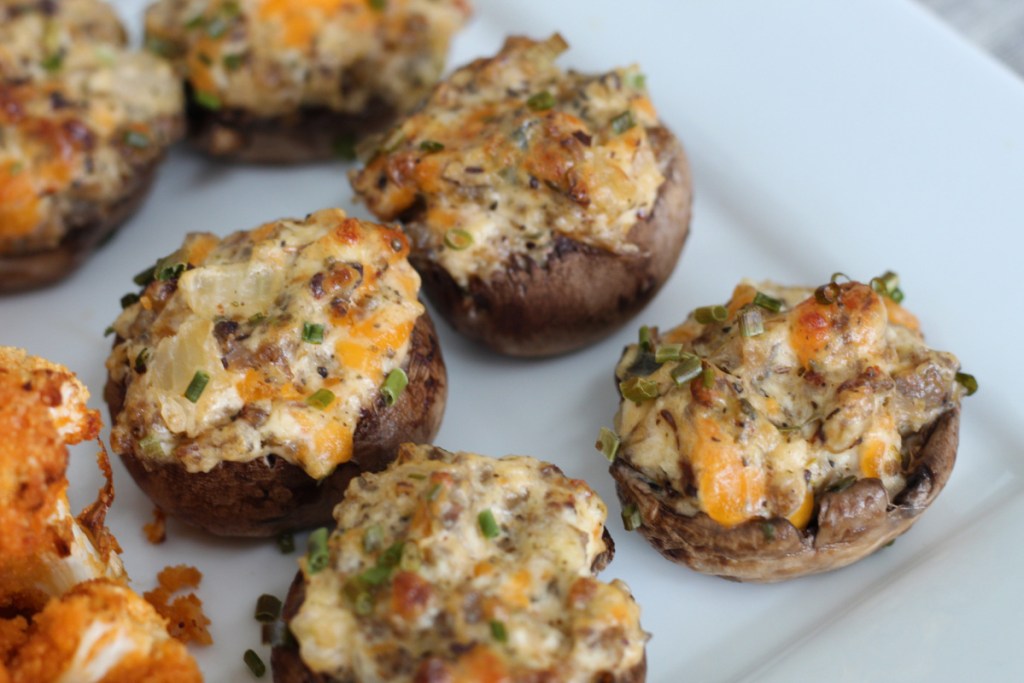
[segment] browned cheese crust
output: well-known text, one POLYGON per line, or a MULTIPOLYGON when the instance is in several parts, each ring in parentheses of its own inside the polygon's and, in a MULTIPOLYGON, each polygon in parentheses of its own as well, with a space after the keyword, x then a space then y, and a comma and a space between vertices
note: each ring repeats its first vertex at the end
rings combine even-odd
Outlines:
POLYGON ((167 146, 183 134, 181 95, 174 88, 170 67, 150 55, 126 51, 124 32, 112 8, 96 0, 71 0, 61 4, 0 2, 0 269, 0 294, 48 285, 69 275, 137 209, 148 192, 167 146))
POLYGON ((690 170, 681 144, 659 120, 646 91, 644 77, 635 66, 592 75, 560 70, 554 59, 569 47, 557 34, 543 41, 511 36, 497 55, 469 63, 436 87, 427 101, 386 135, 363 169, 351 176, 354 190, 380 219, 401 221, 414 242, 411 260, 422 276, 428 297, 459 332, 502 353, 515 356, 547 356, 572 351, 610 334, 645 306, 671 275, 688 234, 692 202, 690 170))
MULTIPOLYGON (((378 396, 371 409, 363 414, 354 435, 352 460, 342 464, 324 480, 318 481, 293 464, 274 456, 243 462, 222 462, 208 472, 189 473, 180 462, 149 463, 138 455, 138 442, 133 442, 131 450, 120 454, 122 461, 140 488, 166 513, 218 535, 260 537, 273 536, 287 530, 330 524, 332 508, 343 496, 349 482, 361 473, 381 470, 393 459, 399 444, 410 439, 429 442, 440 427, 447 395, 447 378, 436 332, 428 313, 423 313, 413 328, 407 371, 410 384, 392 406, 387 406, 383 398, 378 396)), ((126 386, 108 379, 104 394, 114 421, 122 409, 126 386)))
POLYGON ((671 504, 672 492, 656 485, 635 470, 623 459, 617 459, 610 468, 622 505, 635 505, 644 523, 637 529, 664 557, 702 572, 740 581, 775 582, 843 567, 877 551, 908 530, 944 487, 955 463, 961 411, 957 408, 942 415, 937 422, 914 436, 917 465, 909 472, 907 487, 890 503, 884 487, 878 479, 860 479, 845 490, 823 494, 815 524, 803 533, 785 519, 752 520, 734 527, 724 527, 702 513, 690 517, 676 512, 671 504))

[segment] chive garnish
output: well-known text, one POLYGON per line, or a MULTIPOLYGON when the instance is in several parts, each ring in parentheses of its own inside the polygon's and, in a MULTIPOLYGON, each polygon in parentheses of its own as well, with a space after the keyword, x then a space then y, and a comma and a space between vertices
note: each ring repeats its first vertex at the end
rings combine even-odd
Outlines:
POLYGON ((221 100, 216 94, 206 91, 200 91, 198 90, 193 93, 193 98, 196 104, 206 109, 213 110, 219 110, 221 107, 221 100))
POLYGON ((404 542, 397 542, 385 549, 378 560, 378 565, 387 568, 393 568, 399 564, 402 554, 404 542))
POLYGON ((340 159, 346 161, 351 161, 356 159, 356 145, 355 138, 350 135, 341 135, 334 139, 332 146, 332 150, 335 156, 340 159))
POLYGON ((646 84, 646 78, 645 74, 641 73, 636 73, 631 76, 627 81, 630 87, 635 89, 640 90, 644 89, 646 84))
POLYGON ((975 377, 971 374, 960 372, 955 373, 955 381, 962 385, 965 388, 967 397, 973 395, 978 389, 978 383, 975 377))
POLYGON ((783 304, 782 300, 757 291, 753 300, 753 304, 771 312, 776 313, 780 311, 783 304))
POLYGON ((435 483, 427 493, 425 498, 429 501, 434 501, 438 496, 442 488, 442 483, 435 483))
POLYGON ((391 406, 395 404, 408 384, 408 377, 405 371, 400 368, 394 368, 387 376, 382 386, 381 391, 387 405, 391 406))
POLYGON ((359 576, 359 580, 363 583, 370 586, 378 586, 384 584, 390 579, 392 572, 392 568, 378 565, 365 570, 359 576))
POLYGON ((831 282, 817 288, 814 294, 816 301, 821 305, 830 305, 838 299, 840 292, 839 285, 831 282))
POLYGON ((135 359, 134 364, 134 368, 137 373, 144 373, 147 369, 148 363, 152 356, 152 351, 147 347, 145 347, 140 350, 135 359))
POLYGON ((527 99, 527 106, 534 111, 541 111, 551 109, 555 104, 555 98, 549 91, 543 91, 533 95, 527 99))
POLYGON ((153 273, 154 279, 161 281, 167 281, 177 279, 183 273, 187 266, 184 262, 174 259, 179 255, 175 253, 168 257, 159 261, 154 268, 153 273))
POLYGON ((478 514, 478 522, 481 532, 486 539, 493 539, 500 535, 501 531, 491 509, 485 509, 478 514))
POLYGON ((384 11, 387 6, 387 0, 368 0, 368 3, 371 8, 378 11, 384 11))
POLYGON ((644 324, 639 330, 639 346, 641 351, 650 351, 652 347, 652 337, 650 328, 644 324))
POLYGON ((138 285, 145 286, 152 282, 155 278, 155 266, 150 266, 133 276, 133 282, 138 285))
POLYGON ((638 528, 642 525, 642 518, 639 510, 635 504, 629 504, 622 508, 621 516, 624 527, 627 531, 632 531, 638 528))
POLYGON ((312 532, 308 538, 306 560, 307 558, 307 572, 312 575, 327 567, 329 561, 328 538, 328 531, 326 527, 321 527, 312 532))
POLYGON ((419 549, 415 543, 410 542, 404 544, 400 560, 399 567, 405 571, 417 571, 421 565, 421 557, 419 549))
POLYGON ((708 324, 716 322, 724 322, 728 317, 728 311, 724 306, 718 305, 712 306, 705 306, 697 308, 693 314, 696 321, 701 324, 708 324))
POLYGON ((507 642, 507 633, 505 625, 501 620, 491 620, 489 624, 492 637, 495 641, 502 643, 507 642))
POLYGON ((59 70, 63 64, 64 56, 61 52, 55 52, 46 56, 41 63, 42 67, 48 72, 53 73, 59 70))
POLYGON ((423 140, 419 146, 419 150, 429 153, 433 153, 441 151, 445 148, 444 144, 438 141, 432 140, 423 140))
POLYGON ((250 670, 254 677, 261 678, 266 672, 266 666, 257 653, 251 649, 244 651, 243 660, 250 670))
POLYGON ((712 365, 708 364, 703 367, 702 380, 704 388, 710 389, 714 386, 715 380, 715 371, 712 365))
POLYGON ((428 477, 426 474, 418 472, 413 472, 408 475, 409 479, 420 480, 424 480, 428 477))
POLYGON ((134 304, 138 302, 140 299, 139 295, 134 293, 128 293, 121 297, 120 302, 122 309, 125 309, 134 304))
POLYGON ((113 326, 108 326, 104 331, 104 337, 106 337, 111 335, 115 333, 115 330, 113 326))
POLYGON ((317 344, 322 344, 324 337, 324 327, 322 324, 312 323, 307 321, 303 323, 302 336, 302 340, 308 343, 317 344))
POLYGON ((459 251, 463 250, 471 246, 474 241, 472 235, 464 229, 453 228, 448 230, 445 234, 444 239, 444 243, 448 248, 459 251))
POLYGON ((149 147, 151 143, 150 137, 140 131, 132 130, 127 130, 122 137, 125 144, 131 147, 141 149, 149 147))
POLYGON ((148 434, 139 441, 139 445, 145 457, 153 459, 158 459, 164 457, 165 453, 164 449, 159 437, 155 434, 148 434))
POLYGON ((828 488, 828 492, 841 492, 849 488, 857 481, 857 477, 854 475, 847 475, 837 481, 828 488))
POLYGON ((655 351, 655 360, 659 363, 665 363, 671 361, 677 361, 681 358, 682 350, 682 344, 666 344, 664 345, 659 345, 655 351))
POLYGON ((373 596, 367 591, 360 591, 353 600, 353 608, 357 615, 366 616, 373 612, 373 596))
POLYGON ((632 377, 619 383, 619 389, 622 396, 627 399, 639 404, 647 400, 657 398, 659 394, 657 382, 643 377, 632 377))
POLYGON ((290 532, 282 532, 277 538, 277 544, 281 554, 291 554, 295 549, 294 535, 290 532))
POLYGON ((268 594, 262 594, 257 601, 254 613, 254 617, 257 621, 264 622, 271 622, 278 618, 281 612, 282 603, 276 596, 268 594))
POLYGON ((770 541, 774 540, 776 534, 776 530, 773 524, 768 521, 762 521, 761 524, 761 529, 763 537, 765 541, 770 541))
POLYGON ((679 386, 685 384, 702 373, 702 362, 699 357, 689 354, 681 358, 679 363, 670 373, 673 380, 679 386))
POLYGON ((374 552, 382 547, 383 541, 383 528, 378 524, 373 524, 364 531, 362 542, 364 551, 368 553, 374 552))
POLYGON ((594 445, 605 457, 610 462, 614 461, 620 446, 620 439, 614 431, 605 427, 601 427, 599 433, 598 439, 594 445))
POLYGON ((761 313, 761 309, 755 306, 745 306, 741 311, 739 317, 740 330, 743 337, 753 337, 762 334, 764 331, 763 318, 761 313))
POLYGON ((900 304, 904 299, 905 295, 901 289, 897 287, 892 290, 888 295, 890 299, 894 301, 894 303, 900 304))
POLYGON ((230 71, 234 71, 241 67, 244 62, 244 55, 240 54, 231 54, 223 57, 222 61, 225 68, 230 71))
POLYGON ((205 17, 201 13, 186 21, 185 25, 184 25, 186 29, 190 29, 197 28, 201 26, 205 23, 205 17))
POLYGON ((335 399, 334 393, 325 388, 321 388, 307 398, 306 403, 311 406, 322 410, 327 408, 335 399))
POLYGON ((206 372, 202 370, 197 370, 183 395, 186 399, 193 403, 197 402, 205 389, 210 379, 210 375, 206 372))
POLYGON ((611 122, 612 129, 617 136, 629 130, 635 126, 635 121, 631 111, 628 110, 614 117, 611 122))

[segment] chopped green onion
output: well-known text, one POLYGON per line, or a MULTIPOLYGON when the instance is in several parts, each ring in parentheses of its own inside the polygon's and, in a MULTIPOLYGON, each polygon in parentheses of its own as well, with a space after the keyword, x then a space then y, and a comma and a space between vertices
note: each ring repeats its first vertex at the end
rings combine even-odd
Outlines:
POLYGON ((237 0, 229 0, 224 3, 221 9, 222 13, 229 18, 237 16, 241 13, 241 6, 237 0))
POLYGON ((282 604, 280 599, 273 595, 267 594, 263 594, 258 598, 255 609, 254 617, 257 621, 264 622, 271 622, 278 618, 281 612, 282 604))
POLYGON ((295 546, 294 535, 290 532, 282 532, 277 538, 277 544, 281 554, 289 554, 295 551, 295 546))
POLYGON ((767 521, 763 521, 761 524, 761 529, 763 537, 765 541, 773 541, 776 535, 776 530, 774 526, 771 522, 767 521))
POLYGON ((635 121, 631 111, 628 110, 614 117, 611 122, 612 129, 616 135, 621 135, 635 126, 635 121))
POLYGON ((224 35, 228 28, 228 22, 224 17, 217 16, 209 21, 206 26, 206 32, 209 37, 216 39, 224 35))
POLYGON ((127 130, 122 137, 125 144, 131 147, 141 149, 149 147, 151 143, 150 137, 140 131, 132 130, 127 130))
POLYGON ((267 316, 263 313, 256 313, 248 318, 248 323, 254 325, 265 320, 267 316))
POLYGON ((693 314, 696 321, 701 324, 709 324, 715 322, 724 322, 728 317, 728 311, 725 306, 717 305, 712 306, 706 306, 697 308, 693 314))
POLYGON ((670 373, 673 380, 678 386, 685 384, 702 373, 703 365, 700 358, 688 353, 685 357, 681 358, 680 362, 670 373))
POLYGON ((321 388, 307 398, 306 403, 311 406, 322 410, 327 408, 335 399, 335 394, 326 388, 321 388))
POLYGON ((402 570, 411 572, 418 571, 421 565, 422 560, 419 548, 414 542, 409 542, 404 544, 399 564, 399 566, 402 570))
POLYGON ((149 266, 144 270, 133 276, 133 282, 138 285, 145 286, 152 282, 155 278, 155 266, 149 266))
POLYGON ((151 459, 159 459, 164 457, 165 453, 163 445, 158 435, 154 434, 149 434, 139 440, 139 446, 144 456, 151 459))
POLYGON ((715 380, 715 368, 710 364, 708 364, 703 367, 702 378, 703 385, 706 389, 710 389, 714 386, 715 380))
POLYGON ((232 54, 228 55, 225 55, 222 60, 224 67, 230 71, 234 71, 240 68, 244 62, 245 58, 243 54, 232 54))
POLYGON ((501 643, 506 643, 508 638, 505 625, 501 620, 491 620, 489 623, 491 635, 494 640, 501 643))
POLYGON ((780 312, 783 304, 782 300, 757 291, 753 300, 753 304, 774 313, 780 312))
POLYGON ((423 473, 417 472, 413 472, 408 475, 409 479, 420 480, 424 480, 428 477, 423 473))
POLYGON ((312 323, 307 321, 303 323, 302 336, 302 340, 305 342, 315 344, 322 344, 324 337, 324 327, 322 324, 312 323))
POLYGON ((764 330, 763 318, 759 308, 755 306, 744 307, 739 316, 740 331, 743 337, 753 337, 762 334, 764 330))
POLYGON ((378 11, 384 11, 387 7, 387 0, 368 0, 368 3, 371 8, 378 11))
POLYGON ((155 280, 166 281, 177 279, 186 270, 186 263, 178 259, 178 251, 167 257, 158 261, 153 271, 153 276, 155 280))
POLYGON ((641 90, 645 88, 646 84, 646 78, 644 73, 635 73, 630 76, 627 81, 628 85, 634 89, 641 90))
POLYGON ((145 41, 145 49, 155 54, 165 58, 170 58, 175 54, 176 50, 175 45, 171 42, 158 36, 148 36, 145 41))
POLYGON ((905 296, 902 290, 898 287, 889 292, 888 296, 894 303, 899 304, 904 300, 905 296))
POLYGON ((341 135, 334 139, 332 146, 332 151, 336 157, 345 161, 351 161, 356 159, 357 155, 355 138, 350 135, 341 135))
POLYGON ((125 309, 134 304, 139 302, 140 298, 138 294, 132 293, 128 293, 121 297, 120 302, 122 309, 125 309))
POLYGON ((104 337, 109 336, 115 333, 115 330, 113 326, 108 326, 104 331, 104 337))
POLYGON ((217 94, 206 91, 197 90, 193 94, 193 100, 200 106, 206 109, 213 110, 219 110, 222 105, 221 101, 217 94))
POLYGON ((463 250, 471 246, 474 242, 472 235, 464 229, 452 228, 445 233, 444 240, 444 244, 449 248, 458 251, 463 250))
POLYGON ((368 553, 374 552, 382 547, 383 543, 383 528, 378 524, 373 524, 365 530, 363 535, 362 544, 364 551, 368 553))
POLYGON ((378 566, 389 568, 393 568, 399 564, 403 551, 404 543, 400 541, 393 544, 385 549, 378 560, 378 566))
POLYGON ((428 491, 425 498, 429 501, 433 501, 436 500, 442 489, 442 483, 435 483, 428 491))
POLYGON ((635 504, 629 504, 622 508, 621 515, 622 521, 626 531, 632 531, 642 526, 643 521, 639 510, 635 504))
POLYGON ((655 358, 656 362, 661 363, 680 360, 682 352, 682 344, 666 344, 664 345, 659 345, 655 351, 655 358))
POLYGON ((834 284, 841 284, 845 282, 849 282, 852 280, 844 273, 840 272, 836 272, 831 275, 830 282, 834 284))
POLYGON ((534 111, 541 111, 551 109, 556 103, 554 96, 549 91, 543 91, 533 95, 527 99, 527 106, 534 111))
POLYGON ((854 475, 847 475, 837 481, 828 488, 828 492, 841 492, 849 488, 857 481, 857 477, 854 475))
POLYGON ((356 614, 360 616, 366 616, 372 613, 374 605, 373 596, 367 591, 359 591, 353 600, 353 608, 356 614))
POLYGON ((620 439, 614 431, 605 427, 601 427, 598 439, 595 446, 605 457, 609 462, 614 461, 621 443, 620 439))
POLYGON ((244 651, 243 660, 250 670, 254 677, 259 678, 263 676, 266 672, 266 666, 257 653, 251 649, 244 651))
POLYGON ((438 141, 432 140, 422 140, 419 146, 419 150, 429 153, 433 153, 441 151, 445 148, 444 144, 438 141))
POLYGON ((193 403, 197 402, 205 389, 210 379, 210 375, 202 370, 197 370, 194 375, 184 394, 186 399, 193 403))
POLYGON ((137 373, 142 373, 146 371, 149 361, 152 357, 152 351, 147 347, 145 347, 140 350, 135 359, 134 364, 134 368, 137 373))
POLYGON ((408 384, 408 377, 405 371, 400 368, 394 368, 387 376, 381 389, 386 405, 391 406, 395 404, 408 384))
POLYGON ((61 52, 55 52, 46 56, 41 63, 42 67, 48 72, 53 73, 59 70, 63 64, 64 56, 61 52))
POLYGON ((641 377, 633 377, 619 383, 619 389, 622 396, 627 399, 639 404, 647 400, 657 398, 659 394, 657 382, 641 377))
POLYGON ((379 565, 377 565, 366 570, 361 573, 358 578, 363 584, 371 586, 379 586, 390 580, 393 568, 379 565))
POLYGON ((872 288, 877 292, 884 295, 889 295, 899 287, 899 277, 894 271, 886 271, 883 275, 873 278, 870 283, 872 288))
POLYGON ((328 532, 327 527, 321 527, 312 532, 308 538, 306 560, 307 558, 307 570, 309 574, 313 574, 317 573, 326 567, 329 563, 328 532))
POLYGON ((650 329, 648 326, 644 325, 639 330, 639 346, 641 351, 650 351, 652 347, 652 337, 650 329))
POLYGON ((978 389, 978 383, 976 379, 973 375, 967 373, 957 372, 955 375, 955 381, 962 385, 965 388, 967 397, 973 395, 978 389))
POLYGON ((500 535, 501 531, 491 509, 485 509, 478 514, 478 522, 481 532, 486 539, 493 539, 500 535))
POLYGON ((186 29, 192 29, 197 28, 201 26, 205 23, 205 16, 201 13, 186 21, 185 26, 186 29))

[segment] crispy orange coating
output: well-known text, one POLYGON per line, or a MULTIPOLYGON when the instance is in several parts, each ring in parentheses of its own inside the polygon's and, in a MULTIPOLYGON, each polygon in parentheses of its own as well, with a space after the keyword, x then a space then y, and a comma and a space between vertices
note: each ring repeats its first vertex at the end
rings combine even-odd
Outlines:
POLYGON ((151 544, 158 545, 166 542, 166 515, 160 507, 154 507, 153 513, 154 517, 152 522, 147 523, 143 525, 143 531, 147 539, 151 544))
MULTIPOLYGON (((202 680, 197 666, 181 643, 167 636, 163 620, 150 605, 119 583, 103 580, 82 583, 59 599, 52 600, 24 631, 22 644, 6 658, 7 677, 13 683, 45 683, 64 679, 70 671, 97 673, 96 679, 102 683, 139 682, 174 682, 188 683, 202 680)), ((17 629, 21 624, 0 628, 0 639, 7 629, 18 637, 17 629)))
POLYGON ((202 575, 198 569, 187 565, 168 566, 157 575, 158 587, 145 593, 144 597, 167 622, 170 635, 184 643, 195 642, 201 645, 211 645, 213 641, 207 628, 211 622, 203 612, 201 600, 193 593, 177 597, 170 601, 173 594, 187 588, 197 588, 201 581, 202 575))

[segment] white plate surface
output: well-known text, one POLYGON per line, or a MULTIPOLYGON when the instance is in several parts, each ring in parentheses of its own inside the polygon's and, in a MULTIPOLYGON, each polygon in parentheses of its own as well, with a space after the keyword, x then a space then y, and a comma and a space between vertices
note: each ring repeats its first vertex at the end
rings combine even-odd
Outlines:
MULTIPOLYGON (((657 1, 479 1, 477 17, 456 43, 451 64, 496 51, 505 33, 564 34, 573 47, 563 63, 591 71, 634 61, 643 65, 656 106, 689 150, 696 182, 696 208, 691 237, 672 280, 634 324, 592 348, 564 358, 534 362, 504 360, 466 343, 440 325, 452 390, 439 445, 497 455, 522 452, 550 460, 591 483, 609 504, 618 553, 604 576, 627 580, 643 608, 643 624, 651 633, 648 681, 902 681, 1021 680, 1024 549, 1016 523, 1024 517, 1020 387, 1024 378, 1016 347, 1024 336, 1018 280, 1024 210, 1024 89, 1013 75, 963 42, 918 6, 893 0, 657 1), (610 425, 616 405, 611 368, 640 323, 673 326, 694 306, 725 300, 742 276, 812 284, 839 270, 863 279, 889 269, 900 272, 910 308, 920 316, 932 346, 956 352, 982 389, 965 403, 959 463, 947 489, 917 526, 893 546, 846 570, 772 586, 741 585, 701 576, 663 560, 636 535, 623 531, 605 462, 591 447, 600 425, 610 425)), ((78 273, 55 289, 0 299, 0 341, 69 365, 92 389, 99 408, 109 341, 101 336, 140 267, 177 247, 187 230, 223 233, 337 204, 357 213, 340 163, 293 169, 244 168, 215 163, 178 149, 167 163, 146 207, 78 273)), ((149 590, 159 569, 168 564, 193 563, 206 574, 199 592, 213 621, 214 646, 195 650, 209 681, 248 680, 241 654, 250 646, 265 654, 252 613, 255 598, 265 592, 283 595, 296 569, 294 556, 281 556, 272 542, 224 541, 169 522, 166 545, 149 546, 140 530, 153 508, 115 461, 117 500, 109 518, 137 590, 149 590)), ((81 506, 99 484, 89 446, 74 451, 72 498, 81 506)), ((119 5, 137 27, 140 2, 119 5)))

